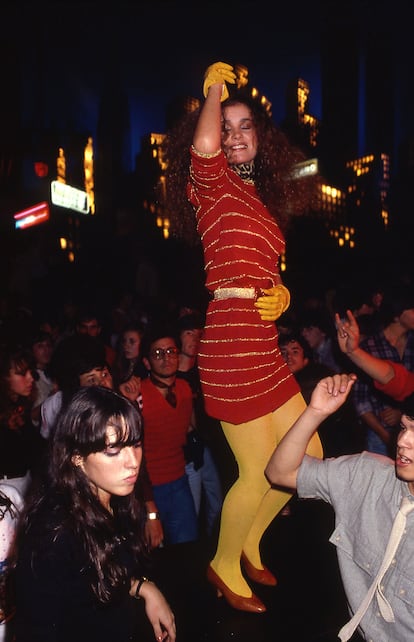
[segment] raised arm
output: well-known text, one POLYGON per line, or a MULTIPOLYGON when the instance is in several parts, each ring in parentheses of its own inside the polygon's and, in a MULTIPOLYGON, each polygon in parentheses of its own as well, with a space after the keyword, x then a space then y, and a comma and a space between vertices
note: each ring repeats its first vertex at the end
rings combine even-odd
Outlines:
POLYGON ((394 377, 395 373, 394 369, 390 361, 375 357, 359 347, 359 326, 354 316, 350 310, 346 310, 347 320, 341 319, 338 314, 335 314, 335 320, 337 331, 337 337, 339 346, 342 352, 348 356, 354 364, 375 380, 382 384, 386 384, 394 377))
POLYGON ((309 442, 321 423, 344 403, 356 379, 355 374, 337 374, 321 380, 315 388, 308 406, 285 435, 273 453, 265 469, 266 476, 271 484, 287 487, 292 489, 296 488, 298 471, 304 457, 309 442))
POLYGON ((236 77, 233 71, 233 67, 227 63, 217 62, 210 66, 207 70, 205 74, 203 90, 205 101, 200 113, 193 140, 193 144, 196 150, 202 154, 212 154, 219 151, 221 147, 221 101, 228 97, 228 93, 225 82, 234 83, 236 77))

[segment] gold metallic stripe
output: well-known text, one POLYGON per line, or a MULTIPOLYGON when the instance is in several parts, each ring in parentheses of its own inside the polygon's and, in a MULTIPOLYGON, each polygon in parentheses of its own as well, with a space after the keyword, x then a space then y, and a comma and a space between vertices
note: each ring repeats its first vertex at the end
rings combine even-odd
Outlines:
POLYGON ((225 287, 214 290, 214 300, 221 300, 231 298, 254 299, 256 298, 256 288, 252 287, 225 287))

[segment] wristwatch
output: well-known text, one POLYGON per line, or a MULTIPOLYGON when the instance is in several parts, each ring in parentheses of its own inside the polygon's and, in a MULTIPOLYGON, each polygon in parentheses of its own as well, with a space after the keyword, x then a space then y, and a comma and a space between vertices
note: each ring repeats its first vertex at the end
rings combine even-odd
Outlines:
POLYGON ((160 518, 160 516, 158 512, 151 512, 147 513, 147 519, 150 520, 159 520, 160 518))

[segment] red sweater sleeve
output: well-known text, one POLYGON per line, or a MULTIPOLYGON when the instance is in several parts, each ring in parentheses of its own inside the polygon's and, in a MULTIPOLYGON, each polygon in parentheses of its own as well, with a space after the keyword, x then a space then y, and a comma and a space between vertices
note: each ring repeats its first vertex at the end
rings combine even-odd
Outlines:
POLYGON ((375 387, 382 392, 399 401, 403 400, 414 392, 414 372, 411 372, 402 365, 394 362, 390 362, 395 373, 394 377, 389 382, 384 384, 374 381, 375 387))

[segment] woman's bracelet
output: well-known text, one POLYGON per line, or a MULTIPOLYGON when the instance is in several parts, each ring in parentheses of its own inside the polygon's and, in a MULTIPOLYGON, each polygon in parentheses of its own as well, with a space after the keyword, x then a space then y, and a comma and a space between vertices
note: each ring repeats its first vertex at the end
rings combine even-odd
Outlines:
POLYGON ((134 594, 134 598, 138 600, 142 599, 140 595, 139 594, 141 588, 143 584, 144 583, 150 581, 147 577, 143 576, 138 580, 138 581, 136 589, 134 594))
POLYGON ((221 148, 216 151, 212 153, 204 153, 198 150, 192 144, 191 148, 196 155, 202 158, 208 158, 206 159, 217 157, 221 152, 222 151, 221 148))
POLYGON ((160 515, 159 513, 155 511, 152 511, 147 513, 147 520, 151 521, 156 520, 160 520, 160 515))

